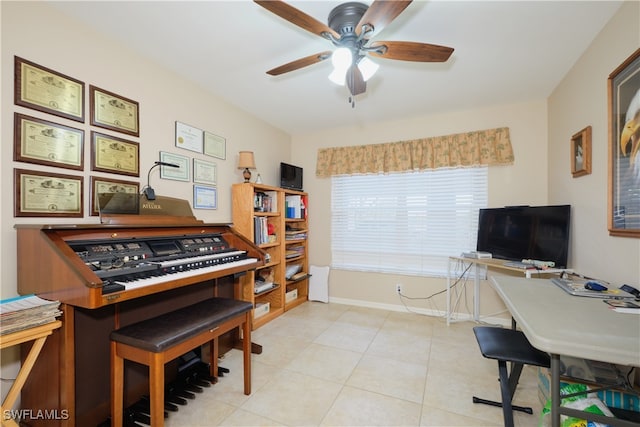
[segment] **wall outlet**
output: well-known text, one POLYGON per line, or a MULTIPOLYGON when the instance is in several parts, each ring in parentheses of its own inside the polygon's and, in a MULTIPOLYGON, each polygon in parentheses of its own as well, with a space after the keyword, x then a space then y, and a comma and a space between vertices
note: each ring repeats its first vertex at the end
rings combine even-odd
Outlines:
POLYGON ((401 284, 397 284, 396 287, 396 291, 398 294, 402 293, 402 286, 401 284))

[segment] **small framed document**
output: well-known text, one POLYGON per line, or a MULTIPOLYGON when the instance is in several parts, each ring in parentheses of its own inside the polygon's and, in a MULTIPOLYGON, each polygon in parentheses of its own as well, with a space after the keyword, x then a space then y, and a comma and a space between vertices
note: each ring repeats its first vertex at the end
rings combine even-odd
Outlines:
POLYGON ((217 209, 217 189, 214 187, 205 186, 201 185, 194 185, 194 194, 193 207, 196 209, 217 209))
POLYGON ((221 159, 226 159, 226 139, 222 137, 209 132, 204 131, 204 154, 221 159))
POLYGON ((176 132, 175 146, 179 148, 185 149, 196 152, 201 153, 203 152, 203 131, 199 129, 181 122, 176 122, 176 132))
POLYGON ((193 182, 200 183, 210 185, 216 185, 216 163, 209 162, 194 158, 193 161, 193 182))
POLYGON ((167 179, 181 181, 190 181, 190 158, 181 155, 165 152, 160 152, 160 161, 163 162, 175 164, 179 166, 178 168, 165 166, 160 166, 160 177, 163 179, 167 179))
POLYGON ((33 117, 15 113, 14 118, 14 160, 19 161, 78 170, 84 170, 84 131, 33 117))
POLYGON ((138 137, 140 135, 139 130, 139 103, 135 101, 97 87, 90 85, 90 101, 91 125, 127 134, 138 137))
POLYGON ((83 177, 18 169, 14 169, 14 179, 15 197, 14 216, 19 217, 83 217, 83 177))
POLYGON ((99 207, 99 194, 104 193, 122 193, 137 194, 139 191, 139 183, 131 181, 127 181, 91 176, 91 216, 95 216, 99 215, 98 205, 99 207))
POLYGON ((92 165, 91 170, 97 171, 114 173, 139 177, 139 143, 91 131, 92 145, 92 165))
POLYGON ((84 83, 80 81, 16 56, 14 56, 14 103, 18 105, 84 123, 84 83))

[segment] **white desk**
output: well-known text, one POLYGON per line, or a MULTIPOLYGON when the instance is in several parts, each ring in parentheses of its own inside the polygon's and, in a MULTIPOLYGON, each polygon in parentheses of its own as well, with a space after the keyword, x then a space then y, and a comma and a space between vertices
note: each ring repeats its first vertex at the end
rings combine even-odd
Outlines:
MULTIPOLYGON (((552 427, 560 426, 560 414, 569 415, 578 415, 576 410, 560 407, 560 355, 570 356, 629 366, 640 367, 640 315, 615 312, 599 299, 570 296, 548 280, 530 281, 522 278, 501 277, 492 279, 493 286, 524 333, 533 346, 551 355, 552 427)), ((607 417, 606 422, 611 425, 626 426, 638 426, 639 424, 621 420, 613 420, 607 417)), ((598 417, 590 414, 589 419, 602 422, 598 417)))
MULTIPOLYGON (((452 263, 462 263, 474 268, 474 297, 473 320, 478 322, 480 315, 480 277, 481 273, 488 274, 489 268, 505 271, 515 272, 523 275, 529 279, 535 275, 537 276, 545 274, 559 274, 566 270, 553 268, 541 269, 532 268, 530 269, 524 269, 505 265, 508 261, 499 259, 485 258, 478 259, 453 256, 449 258, 447 276, 447 290, 446 294, 447 306, 446 311, 447 325, 451 324, 451 277, 452 273, 451 268, 452 263)), ((465 269, 461 276, 463 276, 467 273, 468 269, 465 269)))

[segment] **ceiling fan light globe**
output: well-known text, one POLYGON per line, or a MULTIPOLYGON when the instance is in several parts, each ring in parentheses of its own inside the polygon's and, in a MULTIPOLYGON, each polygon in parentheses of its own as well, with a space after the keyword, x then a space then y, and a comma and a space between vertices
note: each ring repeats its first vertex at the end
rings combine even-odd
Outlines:
POLYGON ((330 74, 328 77, 330 81, 337 85, 342 86, 346 85, 346 69, 340 70, 342 69, 334 69, 330 74))
POLYGON ((363 57, 358 63, 358 67, 362 74, 363 79, 366 83, 377 71, 380 65, 371 60, 367 57, 363 57))
POLYGON ((344 70, 345 72, 352 63, 352 54, 351 50, 347 48, 342 47, 335 50, 332 55, 332 63, 335 70, 344 70))

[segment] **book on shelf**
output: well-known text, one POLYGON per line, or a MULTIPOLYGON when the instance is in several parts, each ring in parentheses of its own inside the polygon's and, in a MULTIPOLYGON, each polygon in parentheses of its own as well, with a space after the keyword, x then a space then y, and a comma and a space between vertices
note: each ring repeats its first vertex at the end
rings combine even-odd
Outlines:
POLYGON ((53 322, 63 313, 59 310, 60 301, 49 301, 34 295, 28 295, 8 299, 0 301, 0 335, 4 335, 22 330, 53 322))
POLYGON ((286 195, 285 198, 285 217, 293 219, 307 219, 306 198, 300 195, 286 195))

